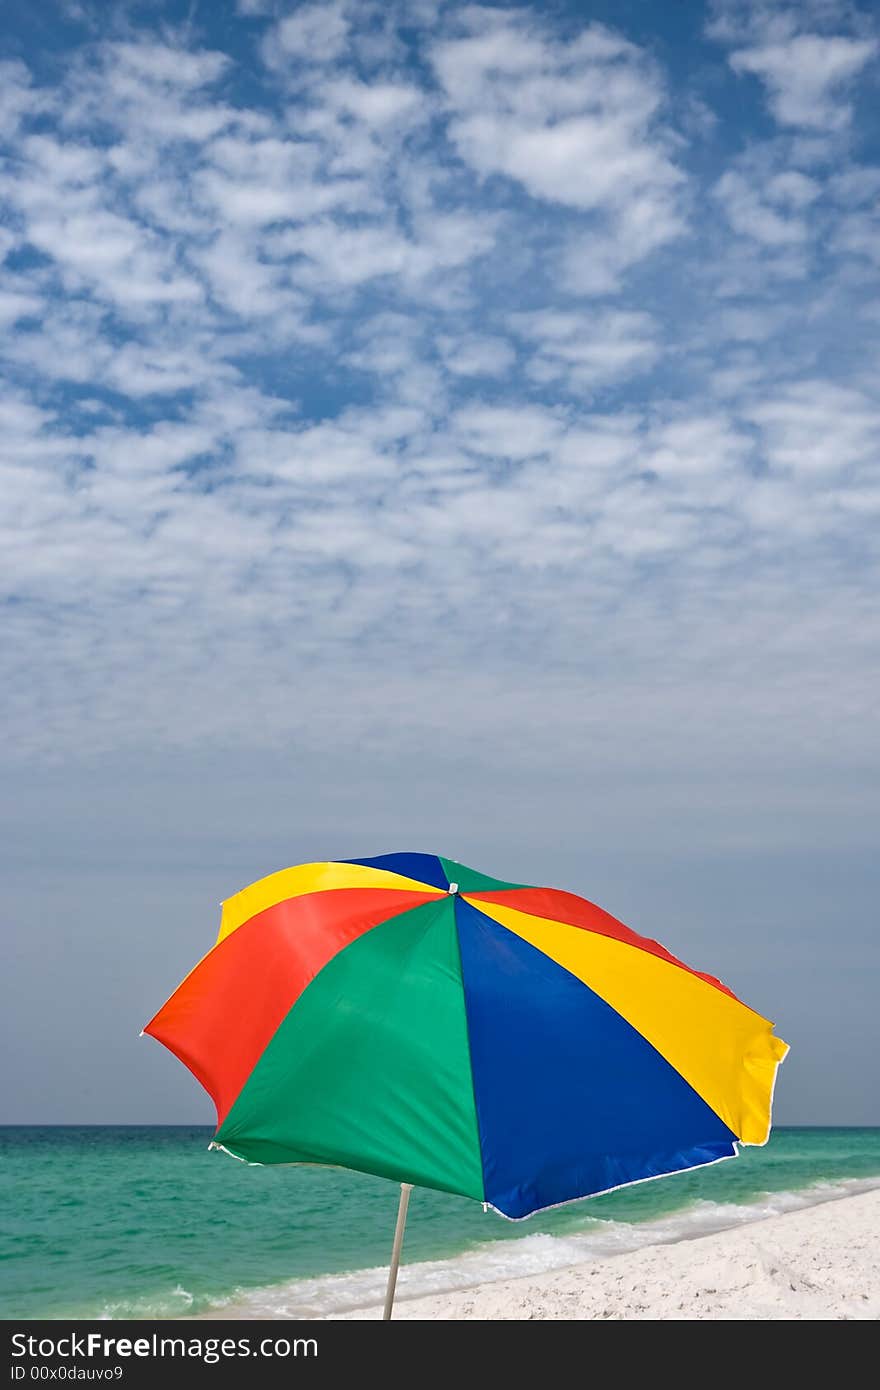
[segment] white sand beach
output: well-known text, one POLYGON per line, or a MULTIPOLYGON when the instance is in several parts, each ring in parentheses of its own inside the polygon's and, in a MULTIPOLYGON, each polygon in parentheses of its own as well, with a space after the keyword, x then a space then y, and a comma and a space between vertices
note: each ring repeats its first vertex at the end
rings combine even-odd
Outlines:
MULTIPOLYGON (((394 1318, 431 1320, 610 1319, 828 1320, 880 1318, 880 1189, 678 1243, 650 1246, 633 1252, 540 1275, 484 1284, 444 1294, 410 1299, 398 1296, 394 1318)), ((382 1310, 377 1306, 344 1315, 349 1318, 378 1318, 382 1310)))

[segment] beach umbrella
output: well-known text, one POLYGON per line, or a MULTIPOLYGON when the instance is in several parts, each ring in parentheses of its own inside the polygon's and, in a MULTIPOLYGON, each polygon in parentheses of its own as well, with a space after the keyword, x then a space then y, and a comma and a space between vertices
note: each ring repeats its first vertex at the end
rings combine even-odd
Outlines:
POLYGON ((410 1189, 414 1184, 471 1197, 512 1220, 583 1197, 735 1157, 739 1144, 763 1145, 769 1136, 774 1078, 787 1049, 769 1023, 716 978, 687 966, 654 940, 640 936, 594 904, 569 892, 496 880, 438 855, 403 853, 364 859, 299 865, 261 879, 224 902, 217 941, 145 1028, 184 1062, 216 1102, 218 1126, 211 1145, 250 1163, 338 1165, 398 1181, 402 1186, 384 1316, 390 1316, 410 1189))

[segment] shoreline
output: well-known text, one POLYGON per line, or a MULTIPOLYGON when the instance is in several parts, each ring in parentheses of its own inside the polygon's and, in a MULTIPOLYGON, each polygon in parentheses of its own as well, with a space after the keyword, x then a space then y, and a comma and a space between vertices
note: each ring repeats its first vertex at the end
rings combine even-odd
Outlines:
MULTIPOLYGON (((393 1313, 396 1320, 880 1320, 880 1189, 854 1195, 829 1199, 816 1205, 706 1235, 646 1246, 639 1250, 538 1275, 481 1284, 447 1293, 398 1299, 393 1313)), ((365 1320, 381 1316, 380 1305, 336 1315, 341 1320, 365 1320)))
MULTIPOLYGON (((675 1283, 694 1261, 693 1248, 700 1247, 700 1257, 742 1261, 739 1239, 806 1241, 811 1247, 829 1246, 828 1260, 847 1260, 825 1237, 826 1228, 856 1221, 851 1203, 864 1203, 857 1215, 873 1238, 864 1292, 880 1288, 880 1177, 823 1184, 807 1189, 768 1194, 764 1203, 747 1206, 705 1203, 644 1224, 603 1223, 601 1228, 565 1237, 538 1235, 514 1243, 498 1242, 447 1260, 407 1264, 405 1248, 395 1305, 394 1318, 518 1318, 765 1316, 758 1313, 631 1311, 629 1303, 607 1313, 579 1309, 575 1288, 567 1289, 563 1302, 568 1311, 559 1311, 553 1297, 543 1311, 529 1311, 526 1305, 545 1308, 545 1287, 579 1274, 597 1294, 610 1282, 618 1294, 618 1282, 645 1257, 665 1252, 652 1276, 650 1309, 665 1304, 656 1280, 675 1283), (791 1237, 793 1221, 799 1221, 806 1231, 791 1237), (506 1302, 519 1310, 508 1312, 506 1302)), ((381 1267, 307 1280, 293 1280, 234 1296, 183 1320, 266 1319, 368 1320, 380 1317, 387 1270, 381 1267)), ((841 1316, 880 1316, 880 1303, 874 1312, 857 1311, 865 1304, 856 1289, 856 1311, 841 1316)), ((778 1316, 838 1317, 837 1312, 778 1314, 778 1316)), ((793 1268, 799 1260, 796 1252, 786 1259, 793 1268)))

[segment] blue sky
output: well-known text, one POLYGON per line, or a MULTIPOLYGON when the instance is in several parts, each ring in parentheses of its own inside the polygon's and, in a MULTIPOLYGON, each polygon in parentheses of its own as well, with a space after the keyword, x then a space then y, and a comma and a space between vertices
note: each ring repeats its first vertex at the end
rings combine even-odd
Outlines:
POLYGON ((183 1119, 204 1113, 188 1079, 130 1037, 212 939, 217 901, 252 878, 291 862, 413 848, 445 853, 491 873, 576 889, 742 990, 796 1046, 779 1085, 784 1120, 880 1121, 866 1057, 876 1052, 878 545, 880 166, 877 119, 880 25, 873 7, 839 3, 523 4, 504 7, 436 3, 85 3, 43 0, 6 15, 0 53, 0 525, 3 529, 3 818, 13 989, 4 1023, 23 1062, 3 1103, 8 1119, 183 1119))

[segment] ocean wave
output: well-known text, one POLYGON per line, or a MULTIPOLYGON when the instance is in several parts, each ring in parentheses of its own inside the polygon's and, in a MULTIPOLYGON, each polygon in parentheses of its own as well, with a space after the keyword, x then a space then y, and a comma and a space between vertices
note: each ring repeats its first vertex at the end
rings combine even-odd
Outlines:
POLYGON ((148 1297, 136 1297, 129 1299, 119 1299, 105 1303, 97 1315, 98 1320, 136 1319, 176 1319, 189 1317, 197 1305, 197 1300, 191 1292, 178 1284, 173 1289, 148 1297))
MULTIPOLYGON (((454 1291, 484 1283, 535 1275, 589 1261, 610 1259, 650 1245, 675 1243, 879 1188, 880 1177, 819 1181, 807 1188, 766 1193, 744 1204, 723 1203, 702 1199, 663 1217, 638 1223, 587 1218, 583 1230, 561 1235, 538 1234, 517 1239, 491 1242, 452 1258, 402 1265, 397 1288, 398 1300, 454 1291)), ((379 1305, 384 1297, 387 1267, 376 1267, 247 1290, 238 1289, 190 1316, 202 1318, 216 1316, 240 1319, 329 1319, 379 1305)), ((180 1309, 171 1316, 188 1317, 187 1311, 180 1309)))

